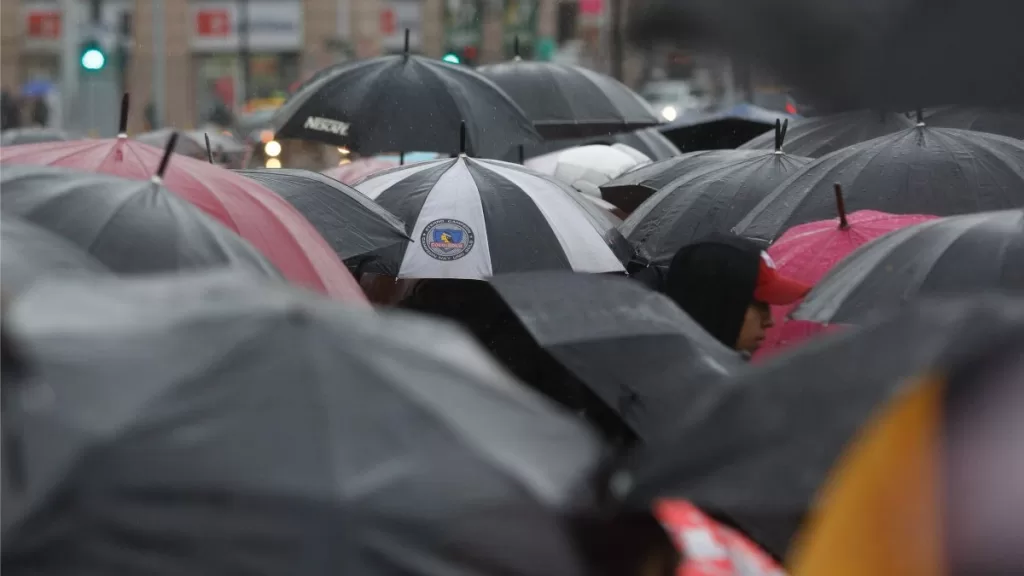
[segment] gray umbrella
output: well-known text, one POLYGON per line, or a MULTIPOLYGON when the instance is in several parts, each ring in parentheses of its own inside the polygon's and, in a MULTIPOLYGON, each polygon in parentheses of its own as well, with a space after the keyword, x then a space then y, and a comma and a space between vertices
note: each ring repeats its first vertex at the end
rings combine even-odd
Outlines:
POLYGON ((99 274, 110 273, 106 267, 70 242, 44 229, 5 214, 0 219, 0 274, 5 292, 20 292, 42 278, 58 275, 99 274))
POLYGON ((842 185, 848 212, 867 209, 899 214, 928 214, 944 216, 1024 207, 1024 141, 978 132, 946 128, 930 128, 921 123, 915 127, 845 148, 817 160, 780 185, 746 216, 733 230, 739 235, 772 242, 788 229, 799 224, 833 218, 835 214, 834 184, 842 185))
POLYGON ((161 149, 166 148, 172 134, 179 133, 174 152, 195 158, 206 160, 211 152, 217 158, 227 155, 242 155, 245 151, 245 145, 233 137, 214 131, 205 132, 196 130, 177 132, 171 127, 137 135, 134 139, 161 149), (210 147, 208 150, 206 143, 206 138, 210 139, 210 147))
POLYGON ((640 438, 648 441, 703 414, 706 399, 717 395, 720 382, 732 371, 744 364, 739 356, 722 345, 664 295, 648 290, 639 282, 617 277, 561 272, 537 272, 491 277, 489 281, 538 343, 621 417, 640 438))
POLYGON ((5 165, 0 176, 0 195, 3 213, 14 215, 59 235, 82 248, 113 271, 120 273, 143 273, 224 266, 238 266, 270 278, 281 278, 277 270, 243 239, 171 192, 154 182, 129 180, 107 175, 81 172, 63 168, 5 165))
POLYGON ((938 109, 926 116, 926 120, 931 126, 965 129, 1001 135, 1024 140, 1024 108, 1008 109, 952 106, 938 109))
POLYGON ((681 247, 714 233, 726 233, 742 219, 780 184, 811 162, 811 159, 787 154, 780 151, 752 151, 754 155, 748 155, 746 151, 732 151, 738 157, 734 160, 724 159, 702 170, 690 173, 666 185, 640 205, 619 228, 633 247, 638 261, 666 266, 681 247))
POLYGON ((683 154, 662 160, 633 169, 600 186, 602 197, 628 213, 631 213, 646 200, 672 181, 700 170, 726 162, 762 156, 759 151, 713 150, 705 150, 683 154))
POLYGON ((876 312, 890 312, 907 301, 924 296, 997 292, 1024 294, 1024 210, 1009 210, 943 218, 904 228, 864 245, 833 268, 816 285, 793 314, 794 318, 822 323, 860 323, 876 312))
MULTIPOLYGON (((338 181, 312 171, 288 169, 244 170, 238 172, 262 184, 282 197, 304 215, 348 266, 356 272, 362 263, 374 259, 372 253, 402 246, 411 240, 405 231, 406 225, 398 218, 357 190, 338 181)), ((388 275, 397 275, 398 269, 384 269, 388 275)))
POLYGON ((580 575, 583 570, 567 537, 563 514, 576 511, 581 487, 596 467, 601 446, 585 427, 512 379, 465 332, 438 321, 357 310, 294 289, 256 286, 246 277, 225 271, 141 279, 41 284, 13 304, 6 317, 33 379, 21 383, 4 407, 5 428, 23 448, 21 467, 4 469, 3 564, 5 574, 347 574, 580 575), (20 493, 8 479, 17 477, 23 482, 20 493))

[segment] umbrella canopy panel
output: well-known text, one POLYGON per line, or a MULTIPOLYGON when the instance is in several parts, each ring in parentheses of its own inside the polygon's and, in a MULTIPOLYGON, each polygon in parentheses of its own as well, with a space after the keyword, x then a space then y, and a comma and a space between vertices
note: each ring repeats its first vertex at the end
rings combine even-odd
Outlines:
POLYGON ((659 125, 659 120, 646 101, 622 83, 612 78, 585 68, 549 62, 537 62, 518 59, 508 62, 481 67, 477 70, 505 91, 524 111, 543 137, 553 139, 593 137, 659 125))
POLYGON ((1009 210, 943 218, 905 228, 866 244, 842 261, 819 282, 793 314, 794 318, 822 323, 853 323, 865 321, 872 313, 888 312, 910 300, 930 295, 970 294, 996 292, 1024 295, 1024 210, 1009 210))
MULTIPOLYGON (((914 125, 905 115, 864 110, 813 118, 795 119, 788 128, 784 150, 791 154, 813 158, 818 158, 845 147, 910 128, 914 125)), ((774 134, 769 132, 744 143, 739 149, 773 150, 775 146, 774 134)))
POLYGON ((410 240, 405 231, 405 224, 392 214, 353 188, 318 173, 302 170, 277 169, 273 170, 243 170, 238 172, 262 184, 282 197, 302 213, 332 247, 341 259, 347 263, 362 256, 403 244, 410 240))
POLYGON ((16 494, 4 480, 4 574, 118 573, 399 574, 475 573, 576 576, 584 573, 564 527, 601 455, 601 446, 585 426, 514 381, 463 330, 422 318, 377 314, 337 304, 302 291, 254 286, 248 278, 222 273, 111 282, 43 284, 16 301, 9 313, 11 332, 52 401, 41 405, 26 392, 4 407, 5 432, 14 430, 23 446, 26 489, 16 494))
POLYGON ((734 230, 737 234, 770 242, 795 225, 835 216, 834 184, 841 184, 848 211, 868 209, 898 214, 931 214, 942 216, 1024 207, 1024 141, 988 134, 955 129, 916 127, 846 148, 819 159, 782 184, 759 204, 734 230))
POLYGON ((778 557, 784 557, 791 541, 838 456, 875 409, 905 389, 906 379, 930 368, 961 349, 998 343, 1004 330, 1024 328, 1024 299, 992 296, 924 302, 870 324, 825 337, 738 375, 700 424, 688 428, 672 439, 637 455, 630 467, 631 490, 627 498, 636 506, 647 510, 652 501, 666 497, 688 498, 704 511, 727 517, 778 557))
POLYGON ((759 152, 751 158, 740 152, 737 160, 723 160, 719 164, 677 179, 665 186, 630 215, 620 228, 636 251, 636 259, 643 263, 667 265, 681 247, 716 232, 726 233, 779 184, 808 164, 812 159, 774 152, 759 152))
POLYGON ((414 278, 449 278, 480 279, 498 274, 544 270, 568 270, 597 273, 624 271, 623 264, 629 253, 628 245, 607 213, 589 203, 563 184, 514 164, 461 157, 417 164, 378 173, 357 185, 357 189, 406 222, 406 231, 412 239, 400 250, 389 251, 380 257, 383 264, 399 266, 399 276, 414 278))
POLYGON ((87 252, 113 271, 128 274, 141 274, 228 266, 241 268, 267 278, 281 279, 280 273, 247 242, 165 188, 152 182, 130 180, 54 167, 5 165, 0 173, 0 195, 3 213, 16 216, 55 233, 87 252))
POLYGON ((276 113, 272 121, 277 137, 316 141, 347 147, 363 155, 410 151, 429 151, 452 153, 460 151, 460 125, 463 121, 467 127, 466 150, 474 155, 499 158, 514 146, 540 141, 540 137, 520 108, 495 84, 471 69, 424 57, 406 54, 382 57, 343 64, 323 73, 291 97, 276 113))
POLYGON ((4 291, 16 294, 43 278, 54 276, 109 274, 109 269, 75 245, 61 237, 44 229, 4 213, 0 221, 0 273, 4 291))
POLYGON ((497 276, 489 281, 537 342, 586 385, 606 404, 620 416, 640 438, 649 441, 686 422, 699 419, 725 376, 743 365, 739 355, 723 346, 665 296, 648 290, 633 280, 607 276, 574 274, 563 272, 540 272, 497 276))

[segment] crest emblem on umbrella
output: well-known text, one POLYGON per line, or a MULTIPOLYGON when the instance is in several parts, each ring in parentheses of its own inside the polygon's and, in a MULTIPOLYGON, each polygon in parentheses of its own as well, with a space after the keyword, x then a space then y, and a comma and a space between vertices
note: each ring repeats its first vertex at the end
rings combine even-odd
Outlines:
POLYGON ((452 219, 440 219, 427 224, 421 236, 421 245, 426 253, 437 260, 448 261, 459 259, 469 253, 475 242, 474 233, 464 222, 452 219))

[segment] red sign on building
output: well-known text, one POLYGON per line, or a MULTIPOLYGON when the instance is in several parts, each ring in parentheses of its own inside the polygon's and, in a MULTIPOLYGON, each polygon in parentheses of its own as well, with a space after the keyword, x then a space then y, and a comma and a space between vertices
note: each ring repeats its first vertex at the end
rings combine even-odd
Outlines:
POLYGON ((27 14, 27 36, 34 39, 58 39, 61 35, 61 11, 34 11, 27 14))
POLYGON ((195 23, 197 35, 201 37, 226 37, 231 35, 232 29, 231 15, 229 11, 225 9, 204 9, 196 12, 196 21, 195 23))
POLYGON ((579 0, 579 11, 581 14, 592 15, 598 15, 602 14, 604 8, 603 4, 603 0, 579 0))
POLYGON ((396 31, 397 20, 395 12, 392 8, 388 7, 381 10, 380 15, 380 33, 387 36, 394 34, 396 31))

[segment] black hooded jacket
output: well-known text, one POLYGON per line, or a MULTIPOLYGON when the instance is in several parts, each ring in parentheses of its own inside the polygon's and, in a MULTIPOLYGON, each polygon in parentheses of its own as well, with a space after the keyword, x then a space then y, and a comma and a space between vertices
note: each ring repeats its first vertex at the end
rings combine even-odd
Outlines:
POLYGON ((664 276, 663 291, 713 336, 729 348, 735 348, 749 305, 753 302, 759 268, 761 248, 757 243, 736 236, 716 234, 684 247, 677 252, 664 276))

